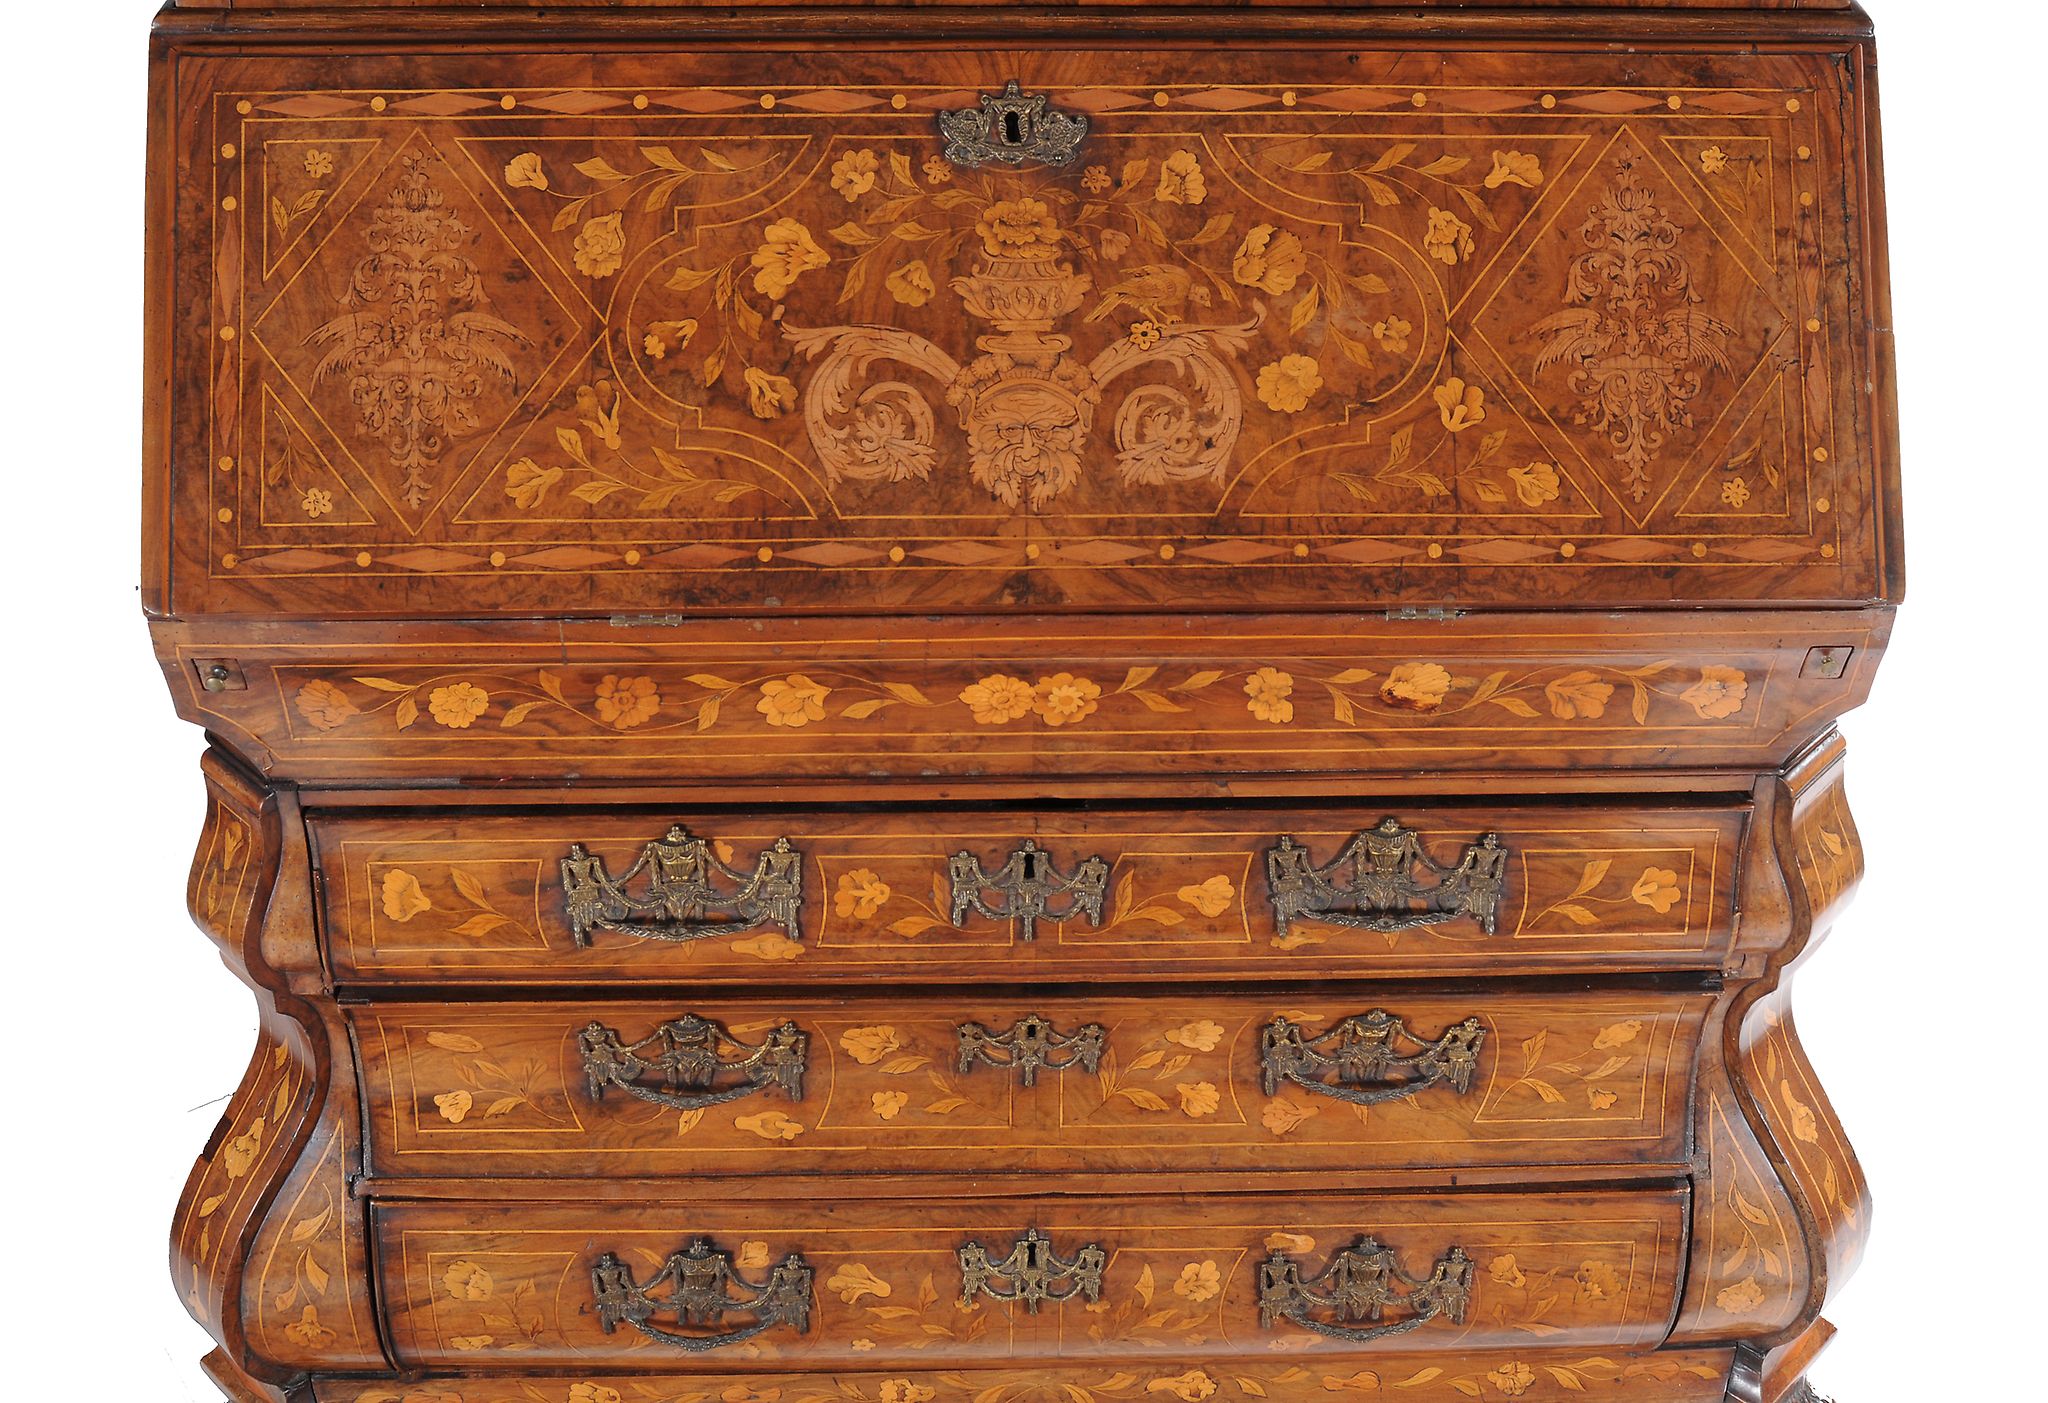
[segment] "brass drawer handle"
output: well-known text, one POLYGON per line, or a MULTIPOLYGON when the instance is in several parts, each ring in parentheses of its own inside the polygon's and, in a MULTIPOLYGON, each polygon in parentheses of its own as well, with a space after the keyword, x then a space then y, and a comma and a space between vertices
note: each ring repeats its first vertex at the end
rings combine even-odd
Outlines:
POLYGON ((1316 1093, 1358 1105, 1372 1105, 1412 1096, 1442 1082, 1461 1095, 1469 1092, 1486 1031, 1478 1018, 1469 1018, 1449 1028, 1433 1042, 1414 1035, 1397 1016, 1377 1009, 1345 1019, 1320 1035, 1308 1036, 1300 1025, 1284 1017, 1275 1018, 1261 1033, 1262 1090, 1272 1096, 1283 1079, 1316 1093), (1335 1081, 1322 1080, 1334 1073, 1335 1081))
POLYGON ((609 1335, 623 1322, 660 1343, 691 1352, 703 1352, 744 1341, 779 1325, 788 1325, 800 1334, 809 1333, 814 1271, 798 1253, 791 1253, 771 1269, 767 1281, 757 1287, 738 1276, 732 1255, 701 1237, 667 1259, 660 1272, 644 1283, 636 1283, 626 1265, 613 1253, 604 1253, 592 1268, 595 1304, 601 1328, 609 1335), (684 1334, 653 1323, 661 1314, 673 1315, 676 1326, 719 1326, 730 1313, 750 1314, 754 1320, 742 1328, 713 1334, 684 1334), (666 1285, 667 1295, 653 1295, 666 1285))
POLYGON ((742 1044, 719 1022, 691 1013, 665 1023, 643 1040, 627 1045, 615 1030, 593 1020, 579 1036, 579 1046, 591 1096, 601 1101, 610 1086, 645 1101, 688 1111, 727 1102, 779 1085, 791 1101, 802 1101, 809 1037, 794 1022, 784 1021, 758 1046, 742 1044), (744 1077, 742 1084, 712 1089, 720 1074, 744 1077), (723 1047, 737 1048, 744 1055, 729 1061, 719 1055, 723 1047), (641 1085, 639 1077, 660 1076, 661 1088, 641 1085))
POLYGON ((1301 1263, 1286 1251, 1274 1251, 1260 1264, 1259 1301, 1261 1324, 1269 1330, 1281 1319, 1326 1336, 1358 1344, 1408 1334, 1440 1316, 1460 1325, 1466 1320, 1474 1272, 1472 1259, 1455 1245, 1436 1261, 1427 1278, 1412 1277, 1402 1269, 1393 1251, 1365 1234, 1335 1255, 1319 1275, 1304 1279, 1301 1263), (1315 1319, 1311 1311, 1336 1311, 1338 1322, 1315 1319), (1408 1311, 1404 1318, 1386 1321, 1388 1311, 1408 1311), (1362 1329, 1353 1322, 1376 1322, 1362 1329))
POLYGON ((993 920, 1013 922, 1023 943, 1035 941, 1039 920, 1062 925, 1085 914, 1093 924, 1101 924, 1110 868, 1098 855, 1083 860, 1071 876, 1061 872, 1051 857, 1032 841, 1026 839, 993 874, 985 871, 977 854, 962 850, 949 861, 951 920, 956 928, 963 926, 969 910, 993 920), (1052 899, 1063 896, 1069 899, 1061 909, 1053 910, 1052 899), (987 893, 1000 894, 1002 905, 991 905, 987 893))
POLYGON ((1029 1313, 1036 1314, 1045 1300, 1060 1302, 1079 1294, 1092 1303, 1100 1299, 1107 1254, 1094 1242, 1081 1247, 1070 1261, 1059 1256, 1046 1235, 1034 1226, 1015 1242, 1007 1256, 997 1263, 979 1241, 971 1241, 956 1250, 963 1279, 960 1307, 969 1308, 979 1294, 1004 1302, 1023 1301, 1029 1313))
POLYGON ((1330 924, 1387 933, 1446 924, 1461 917, 1472 917, 1489 937, 1496 933, 1509 853, 1496 833, 1488 832, 1466 847, 1457 865, 1444 868, 1429 857, 1416 832, 1389 816, 1374 828, 1360 832, 1328 864, 1317 867, 1309 850, 1284 835, 1267 854, 1269 894, 1279 932, 1284 937, 1295 920, 1303 917, 1330 924), (1418 880, 1418 870, 1432 880, 1418 880))
POLYGON ((575 843, 560 865, 565 902, 576 945, 589 946, 592 931, 606 930, 638 938, 678 942, 737 935, 765 926, 780 926, 791 940, 800 940, 803 856, 785 836, 757 856, 751 872, 724 863, 713 844, 677 824, 663 838, 647 844, 631 868, 614 878, 606 869, 603 859, 575 843), (649 875, 645 897, 635 896, 627 888, 644 871, 649 875), (720 877, 738 888, 728 895, 717 890, 720 877))
POLYGON ((1035 1086, 1040 1069, 1062 1071, 1077 1065, 1090 1072, 1098 1070, 1106 1041, 1105 1029, 1095 1024, 1084 1025, 1071 1034, 1058 1033, 1049 1020, 1034 1014, 1019 1020, 1008 1032, 998 1033, 978 1023, 964 1023, 958 1026, 958 1070, 965 1075, 978 1064, 1017 1070, 1025 1087, 1035 1086))
POLYGON ((981 94, 977 107, 938 113, 937 123, 944 140, 943 159, 963 169, 975 169, 993 163, 1015 166, 1033 161, 1057 168, 1072 163, 1088 130, 1089 118, 1053 109, 1046 95, 1022 92, 1018 80, 1011 79, 1001 95, 981 94))

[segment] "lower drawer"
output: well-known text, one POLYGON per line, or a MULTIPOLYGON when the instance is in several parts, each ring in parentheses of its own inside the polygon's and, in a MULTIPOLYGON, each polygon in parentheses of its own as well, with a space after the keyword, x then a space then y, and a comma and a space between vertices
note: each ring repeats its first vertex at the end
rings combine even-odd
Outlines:
POLYGON ((374 1004, 350 1012, 363 1067, 373 1175, 522 1177, 1054 1172, 1103 1169, 1264 1171, 1676 1163, 1686 1158, 1691 1071, 1710 996, 1604 989, 1559 996, 1494 991, 1398 996, 1353 990, 1308 1002, 1188 991, 1141 999, 1062 996, 996 1000, 956 990, 910 1000, 708 999, 686 1003, 374 1004))
POLYGON ((1004 1361, 1171 1360, 1179 1366, 1282 1352, 1306 1356, 1527 1345, 1624 1348, 1662 1340, 1675 1307, 1687 1195, 1680 1189, 1590 1193, 1167 1198, 1066 1198, 987 1201, 791 1202, 769 1189, 743 1201, 524 1205, 377 1202, 372 1211, 385 1306, 398 1359, 408 1367, 548 1366, 725 1369, 737 1361, 864 1369, 1004 1361))

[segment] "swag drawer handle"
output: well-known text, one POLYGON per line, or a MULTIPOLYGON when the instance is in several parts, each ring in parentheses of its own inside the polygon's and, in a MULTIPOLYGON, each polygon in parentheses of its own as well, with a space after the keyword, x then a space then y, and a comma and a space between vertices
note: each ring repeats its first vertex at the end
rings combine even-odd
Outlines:
POLYGON ((802 1101, 809 1036, 793 1022, 783 1021, 758 1046, 739 1043, 721 1023, 691 1012, 661 1025, 644 1039, 627 1045, 615 1030, 593 1020, 578 1036, 583 1068, 592 1098, 602 1101, 608 1088, 616 1088, 644 1101, 682 1110, 692 1110, 729 1102, 778 1086, 793 1101, 802 1101), (742 1055, 729 1059, 721 1056, 722 1048, 732 1047, 742 1055), (741 1077, 739 1083, 718 1087, 721 1077, 741 1077), (659 1078, 659 1085, 644 1084, 649 1077, 659 1078))
POLYGON ((1432 860, 1416 832, 1389 816, 1374 828, 1357 833, 1328 864, 1316 865, 1311 851, 1286 835, 1266 855, 1270 900, 1279 934, 1284 937, 1297 918, 1384 933, 1444 925, 1465 916, 1476 920, 1486 935, 1495 935, 1509 856, 1497 833, 1488 832, 1464 849, 1459 862, 1447 868, 1432 860))
POLYGON ((757 855, 751 871, 733 867, 720 858, 715 844, 676 824, 660 839, 646 844, 631 868, 614 877, 601 857, 574 843, 559 865, 565 904, 576 946, 588 946, 593 931, 605 930, 637 938, 679 943, 738 935, 764 927, 778 927, 792 940, 800 940, 804 855, 783 836, 757 855), (644 895, 636 894, 631 885, 643 872, 647 874, 644 895))
POLYGON ((703 1352, 745 1341, 781 1324, 807 1335, 814 1295, 814 1269, 795 1251, 771 1268, 767 1280, 757 1286, 738 1276, 732 1254, 715 1246, 709 1239, 699 1238, 667 1259, 658 1273, 644 1283, 636 1283, 626 1265, 614 1254, 606 1251, 592 1267, 595 1306, 602 1330, 611 1335, 622 1322, 659 1343, 690 1352, 703 1352), (680 1333, 683 1327, 718 1327, 730 1313, 752 1316, 751 1322, 737 1329, 701 1334, 680 1333), (663 1314, 673 1317, 675 1330, 656 1323, 663 1314))
POLYGON ((1321 1034, 1310 1036, 1300 1024, 1278 1016, 1262 1030, 1260 1043, 1262 1088, 1267 1096, 1275 1094, 1282 1080, 1351 1104, 1369 1106, 1416 1095, 1442 1083, 1461 1096, 1470 1091, 1486 1032, 1479 1018, 1466 1018, 1432 1041, 1417 1037, 1399 1017, 1377 1009, 1347 1018, 1321 1034))
POLYGON ((1281 1319, 1319 1334, 1355 1343, 1367 1343, 1410 1333, 1442 1315, 1457 1324, 1465 1323, 1475 1266, 1461 1247, 1453 1246, 1435 1262, 1428 1277, 1414 1278, 1403 1270, 1395 1253, 1372 1237, 1363 1235, 1333 1256, 1320 1274, 1305 1278, 1300 1261, 1285 1251, 1273 1251, 1259 1266, 1259 1305, 1261 1325, 1270 1330, 1281 1319), (1315 1311, 1334 1312, 1335 1321, 1315 1318, 1315 1311), (1390 1311, 1401 1318, 1388 1320, 1390 1311))
POLYGON ((1041 1068, 1057 1072, 1078 1066, 1089 1072, 1097 1071, 1106 1045, 1106 1031, 1098 1024, 1083 1025, 1072 1034, 1059 1033, 1048 1019, 1033 1013, 1021 1019, 1006 1032, 996 1032, 977 1022, 958 1025, 958 1070, 964 1075, 980 1064, 1017 1071, 1023 1086, 1034 1087, 1041 1068))

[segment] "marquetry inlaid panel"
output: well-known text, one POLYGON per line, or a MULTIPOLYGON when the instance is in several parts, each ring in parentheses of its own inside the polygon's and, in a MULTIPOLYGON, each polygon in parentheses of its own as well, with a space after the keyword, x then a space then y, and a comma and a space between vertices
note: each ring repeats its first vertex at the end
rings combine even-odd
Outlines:
POLYGON ((192 58, 184 66, 181 322, 174 601, 182 611, 482 612, 694 605, 1020 609, 1067 603, 1174 607, 1226 603, 1253 587, 1267 604, 1341 607, 1359 595, 1469 599, 1866 598, 1885 589, 1880 452, 1861 372, 1857 114, 1839 68, 1819 57, 1285 51, 743 56, 192 58), (1092 123, 1072 166, 963 169, 944 160, 934 118, 1014 78, 1092 123))

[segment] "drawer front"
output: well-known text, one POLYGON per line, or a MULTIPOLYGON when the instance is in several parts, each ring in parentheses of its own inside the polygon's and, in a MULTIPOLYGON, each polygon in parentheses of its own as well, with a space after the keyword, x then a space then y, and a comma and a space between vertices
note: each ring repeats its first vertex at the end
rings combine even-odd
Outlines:
POLYGON ((151 562, 176 614, 489 616, 745 610, 1036 611, 1049 607, 1355 609, 1358 602, 1865 601, 1888 593, 1886 462, 1869 362, 1864 125, 1854 53, 1739 43, 1715 53, 1379 42, 1165 49, 834 50, 828 64, 780 53, 188 53, 176 64, 176 281, 171 286, 172 560, 151 562), (1087 127, 1071 160, 975 163, 972 140, 941 136, 941 114, 981 112, 1011 81, 1087 127))
POLYGON ((771 817, 574 810, 522 815, 329 815, 312 824, 335 972, 343 982, 611 982, 675 977, 712 983, 804 979, 1252 978, 1716 968, 1732 935, 1734 866, 1746 808, 1500 805, 1431 808, 1039 813, 786 813, 771 817))
POLYGON ((794 999, 613 1004, 377 1005, 351 1013, 365 1072, 372 1172, 381 1176, 660 1176, 677 1174, 934 1173, 1134 1169, 1345 1170, 1496 1165, 1681 1163, 1686 1157, 1690 1073, 1708 998, 1598 992, 1562 999, 1492 993, 1369 1000, 1363 995, 1279 1003, 1215 996, 990 1000, 977 995, 859 1003, 794 999))
POLYGON ((1036 1201, 750 1202, 484 1206, 468 1203, 380 1203, 373 1214, 385 1306, 398 1359, 409 1367, 475 1367, 498 1358, 526 1367, 726 1368, 734 1360, 861 1368, 977 1362, 1172 1358, 1185 1365, 1285 1351, 1302 1357, 1527 1344, 1621 1347, 1662 1339, 1674 1306, 1686 1196, 1675 1190, 1568 1195, 1049 1199, 1036 1201), (1346 1285, 1354 1308, 1330 1304, 1346 1285))

